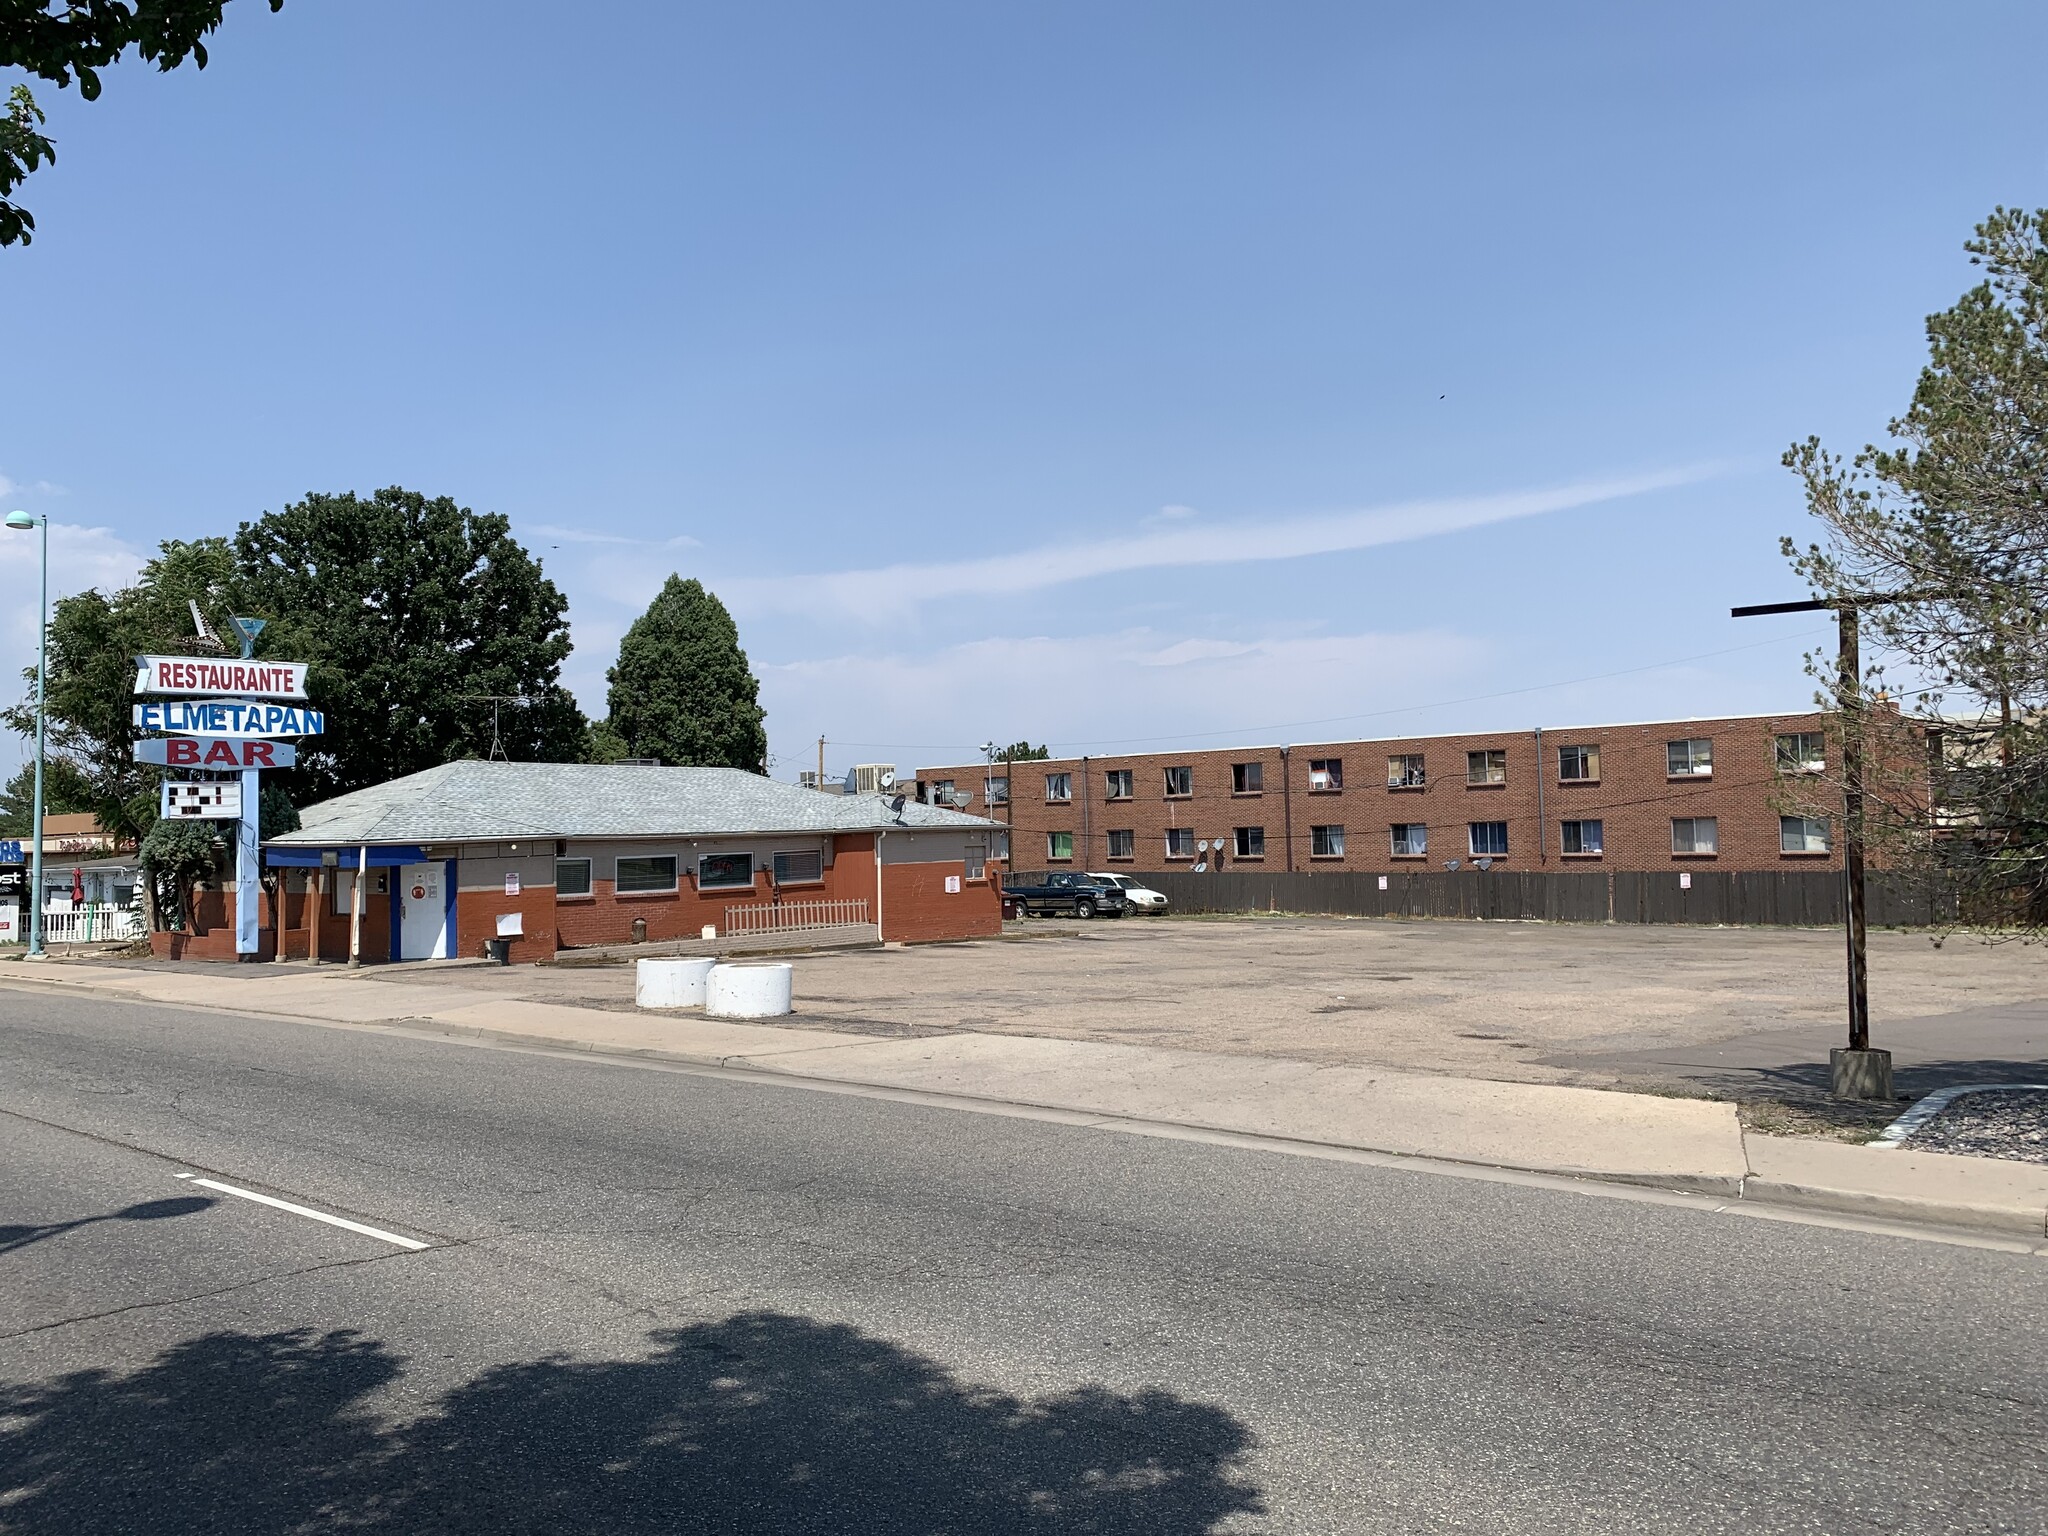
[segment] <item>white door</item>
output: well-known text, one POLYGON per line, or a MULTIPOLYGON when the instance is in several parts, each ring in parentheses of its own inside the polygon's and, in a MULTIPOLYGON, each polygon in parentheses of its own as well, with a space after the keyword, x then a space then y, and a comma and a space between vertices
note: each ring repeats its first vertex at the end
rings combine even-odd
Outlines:
POLYGON ((445 867, 440 861, 402 866, 397 872, 400 909, 400 958, 405 960, 443 958, 447 955, 445 867))

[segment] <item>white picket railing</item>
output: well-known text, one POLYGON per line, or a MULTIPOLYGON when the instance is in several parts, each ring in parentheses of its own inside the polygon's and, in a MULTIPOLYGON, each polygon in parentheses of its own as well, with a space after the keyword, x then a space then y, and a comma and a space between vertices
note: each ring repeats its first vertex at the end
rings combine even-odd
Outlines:
POLYGON ((864 899, 801 901, 726 907, 722 932, 727 936, 789 932, 828 927, 869 923, 869 903, 864 899))
POLYGON ((142 912, 137 908, 117 906, 111 903, 88 903, 61 910, 45 910, 42 915, 43 935, 46 942, 75 943, 134 939, 142 937, 146 931, 142 912))

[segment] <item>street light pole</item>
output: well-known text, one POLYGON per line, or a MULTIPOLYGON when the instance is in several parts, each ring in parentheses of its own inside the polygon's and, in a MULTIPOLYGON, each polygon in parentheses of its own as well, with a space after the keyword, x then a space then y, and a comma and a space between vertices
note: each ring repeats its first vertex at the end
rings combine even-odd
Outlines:
POLYGON ((9 511, 4 522, 9 529, 23 531, 40 526, 41 531, 36 722, 32 824, 33 845, 29 894, 30 918, 29 944, 26 959, 38 960, 46 958, 43 936, 42 895, 47 636, 48 584, 48 517, 36 517, 22 510, 9 511))
POLYGON ((1732 607, 1731 618, 1834 610, 1838 626, 1836 702, 1842 726, 1843 810, 1843 861, 1847 983, 1848 1047, 1831 1050, 1831 1092, 1840 1099, 1887 1100, 1892 1098, 1891 1053, 1870 1047, 1867 972, 1867 914, 1865 882, 1864 769, 1864 713, 1861 688, 1859 612, 1862 605, 1913 600, 1910 593, 1732 607))

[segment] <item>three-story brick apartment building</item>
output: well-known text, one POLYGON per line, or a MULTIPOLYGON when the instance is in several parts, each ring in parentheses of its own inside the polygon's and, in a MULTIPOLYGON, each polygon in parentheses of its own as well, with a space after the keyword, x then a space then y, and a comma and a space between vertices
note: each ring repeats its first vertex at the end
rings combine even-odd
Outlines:
POLYGON ((1810 711, 1786 714, 1096 757, 923 768, 917 774, 918 798, 933 801, 948 786, 972 791, 981 813, 1008 823, 1011 867, 1151 871, 1217 867, 1284 871, 1440 869, 1452 863, 1519 870, 1597 868, 1642 871, 1700 868, 1747 870, 1824 866, 1831 860, 1832 827, 1795 780, 1825 774, 1826 719, 1810 711))

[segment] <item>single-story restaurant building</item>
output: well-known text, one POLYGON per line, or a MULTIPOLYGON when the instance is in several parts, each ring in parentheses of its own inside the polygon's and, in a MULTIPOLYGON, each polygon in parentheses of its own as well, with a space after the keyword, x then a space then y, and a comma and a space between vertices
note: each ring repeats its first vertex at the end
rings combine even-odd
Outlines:
POLYGON ((1001 932, 1000 872, 988 854, 997 824, 952 810, 872 795, 830 795, 727 768, 520 763, 468 760, 440 766, 308 807, 299 829, 265 844, 265 864, 281 874, 282 928, 272 941, 286 958, 347 958, 357 863, 366 869, 361 956, 366 961, 481 955, 489 938, 508 938, 513 960, 547 960, 564 948, 697 937, 709 926, 722 936, 866 923, 892 942, 989 936, 1001 932))

